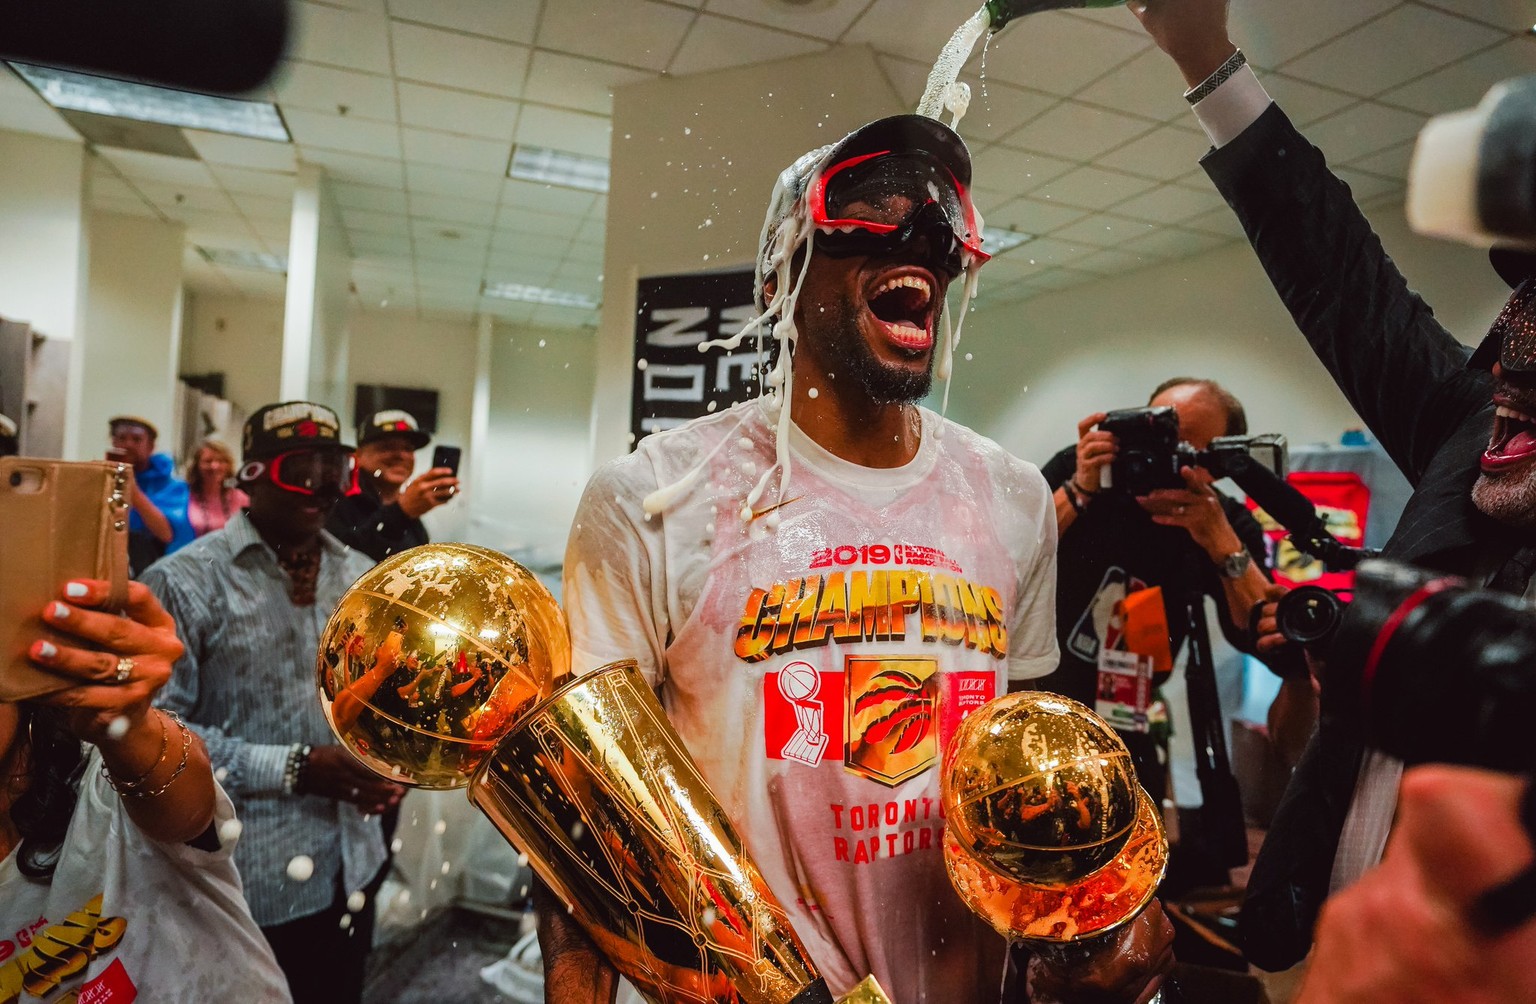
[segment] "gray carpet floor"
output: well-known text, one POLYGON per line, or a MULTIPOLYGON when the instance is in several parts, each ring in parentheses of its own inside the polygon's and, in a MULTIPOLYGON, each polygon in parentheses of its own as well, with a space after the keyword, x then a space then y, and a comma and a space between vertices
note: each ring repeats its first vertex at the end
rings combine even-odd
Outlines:
POLYGON ((365 1004, 506 1004, 510 999, 499 994, 481 979, 479 970, 504 957, 519 935, 518 922, 450 907, 431 916, 403 939, 378 946, 370 956, 364 995, 365 1004))

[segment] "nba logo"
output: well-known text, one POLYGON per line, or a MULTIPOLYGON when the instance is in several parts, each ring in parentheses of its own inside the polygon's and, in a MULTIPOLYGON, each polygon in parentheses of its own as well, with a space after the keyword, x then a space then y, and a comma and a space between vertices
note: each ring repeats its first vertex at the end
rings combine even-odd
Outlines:
POLYGON ((816 699, 822 688, 822 675, 810 664, 800 661, 788 664, 776 674, 769 674, 765 679, 765 692, 771 687, 793 713, 793 733, 785 740, 777 751, 770 750, 770 755, 777 759, 789 759, 811 766, 817 766, 831 740, 824 729, 824 703, 816 699))

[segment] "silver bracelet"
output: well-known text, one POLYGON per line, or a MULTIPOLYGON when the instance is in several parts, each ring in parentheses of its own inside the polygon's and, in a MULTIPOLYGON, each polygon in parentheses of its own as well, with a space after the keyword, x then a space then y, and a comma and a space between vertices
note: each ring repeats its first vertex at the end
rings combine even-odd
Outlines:
POLYGON ((1190 105, 1195 105, 1213 92, 1222 84, 1233 76, 1247 64, 1247 58, 1239 48, 1214 72, 1196 87, 1186 92, 1184 96, 1190 105))

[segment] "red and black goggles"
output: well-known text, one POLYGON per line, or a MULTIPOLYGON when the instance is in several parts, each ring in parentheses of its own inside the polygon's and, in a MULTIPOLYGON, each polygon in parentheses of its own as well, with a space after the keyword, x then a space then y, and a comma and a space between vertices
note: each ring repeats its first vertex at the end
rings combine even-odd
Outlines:
POLYGON ((981 264, 991 257, 982 250, 982 226, 967 189, 940 160, 925 151, 878 150, 851 156, 828 166, 813 179, 806 196, 812 221, 817 228, 816 247, 834 257, 895 254, 919 240, 926 240, 933 263, 952 277, 962 272, 967 255, 981 264))
POLYGON ((266 461, 268 475, 273 484, 287 491, 307 495, 345 495, 356 489, 356 467, 354 455, 347 451, 331 449, 305 449, 281 453, 266 461))

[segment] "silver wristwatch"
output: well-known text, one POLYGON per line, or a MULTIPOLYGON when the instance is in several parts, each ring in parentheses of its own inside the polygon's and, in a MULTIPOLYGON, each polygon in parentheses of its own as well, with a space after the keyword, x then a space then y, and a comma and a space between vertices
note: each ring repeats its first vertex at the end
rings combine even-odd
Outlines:
POLYGON ((1226 555, 1219 564, 1222 576, 1231 579, 1243 578, 1250 566, 1252 561, 1250 553, 1245 549, 1226 555))

